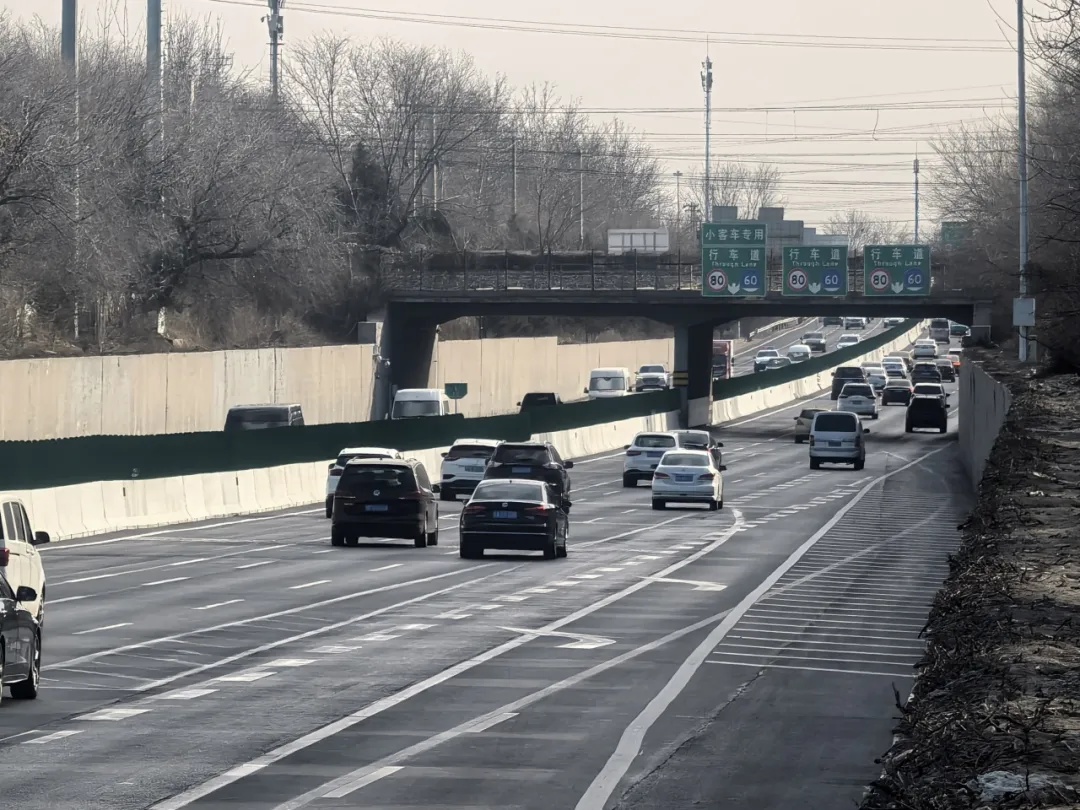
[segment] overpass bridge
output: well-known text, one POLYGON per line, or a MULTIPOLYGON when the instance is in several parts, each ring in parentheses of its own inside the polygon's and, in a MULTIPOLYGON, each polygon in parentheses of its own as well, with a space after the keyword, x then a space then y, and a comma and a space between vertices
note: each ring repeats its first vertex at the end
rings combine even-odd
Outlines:
POLYGON ((423 266, 398 266, 383 269, 381 283, 387 301, 382 339, 382 356, 391 360, 389 382, 398 387, 422 387, 427 381, 438 324, 467 316, 647 317, 674 327, 676 370, 688 372, 687 400, 710 396, 713 331, 718 326, 748 317, 813 317, 836 315, 919 318, 944 317, 972 326, 973 336, 990 329, 991 292, 951 289, 945 268, 935 267, 929 295, 866 296, 862 267, 849 267, 847 296, 784 296, 782 272, 778 267, 767 272, 766 295, 754 298, 704 297, 700 263, 667 257, 626 255, 614 257, 584 253, 571 260, 507 254, 504 262, 488 261, 486 266, 469 266, 468 262, 433 262, 423 266))

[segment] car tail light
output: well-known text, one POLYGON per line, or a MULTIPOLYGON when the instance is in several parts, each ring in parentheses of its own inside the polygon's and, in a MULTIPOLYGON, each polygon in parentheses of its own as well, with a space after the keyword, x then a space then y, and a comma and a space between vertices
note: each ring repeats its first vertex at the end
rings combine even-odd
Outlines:
POLYGON ((809 445, 812 446, 815 444, 815 439, 812 433, 809 437, 809 445))
POLYGON ((529 506, 524 510, 526 514, 533 515, 546 515, 549 511, 549 507, 546 505, 529 506))
POLYGON ((9 563, 10 555, 10 550, 6 548, 0 548, 0 567, 7 567, 9 563))
POLYGON ((334 467, 329 472, 329 476, 335 476, 339 477, 343 474, 343 469, 334 467))
POLYGON ((642 451, 638 450, 636 450, 630 449, 632 450, 627 450, 626 455, 629 456, 640 456, 642 451))
POLYGON ((655 480, 656 479, 667 479, 671 477, 667 473, 659 472, 655 472, 653 476, 655 480))
POLYGON ((462 514, 478 514, 483 512, 487 509, 483 504, 468 504, 462 509, 462 514))
POLYGON ((714 480, 715 476, 712 472, 706 473, 699 476, 698 480, 701 481, 714 480))

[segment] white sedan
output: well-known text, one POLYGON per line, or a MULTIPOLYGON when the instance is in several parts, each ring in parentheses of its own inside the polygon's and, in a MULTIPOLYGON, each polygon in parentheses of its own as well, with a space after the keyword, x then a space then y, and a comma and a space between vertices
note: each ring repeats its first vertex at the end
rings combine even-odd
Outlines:
POLYGON ((711 454, 703 450, 678 449, 666 452, 653 473, 652 484, 652 508, 656 510, 664 509, 668 503, 696 503, 707 504, 712 512, 723 508, 723 466, 717 466, 711 454))
POLYGON ((837 342, 837 348, 840 349, 856 345, 861 342, 859 336, 851 333, 847 333, 841 335, 837 342))

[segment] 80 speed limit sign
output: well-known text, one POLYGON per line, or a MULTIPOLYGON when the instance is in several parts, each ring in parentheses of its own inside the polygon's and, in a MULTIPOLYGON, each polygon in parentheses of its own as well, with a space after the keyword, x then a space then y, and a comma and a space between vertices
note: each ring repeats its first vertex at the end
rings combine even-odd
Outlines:
POLYGON ((726 290, 728 282, 726 275, 722 270, 713 270, 708 274, 707 281, 709 290, 713 292, 722 292, 726 290))
POLYGON ((883 291, 887 289, 891 282, 891 276, 886 270, 876 269, 870 275, 870 286, 876 291, 883 291))
POLYGON ((808 283, 808 278, 806 272, 798 267, 789 272, 788 277, 788 285, 792 290, 801 291, 807 287, 808 283))

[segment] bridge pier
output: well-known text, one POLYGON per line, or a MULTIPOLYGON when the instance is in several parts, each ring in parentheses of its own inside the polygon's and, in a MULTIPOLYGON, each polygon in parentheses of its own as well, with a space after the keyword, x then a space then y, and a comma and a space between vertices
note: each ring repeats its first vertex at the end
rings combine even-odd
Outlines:
POLYGON ((681 424, 687 428, 695 428, 707 426, 710 420, 712 399, 711 394, 713 322, 684 325, 676 324, 674 328, 674 371, 687 372, 688 384, 682 391, 681 424))
POLYGON ((386 409, 388 411, 395 391, 404 388, 428 388, 429 384, 437 336, 437 322, 430 318, 408 316, 401 307, 388 307, 382 331, 381 352, 384 359, 389 360, 389 373, 390 389, 387 393, 386 409))

